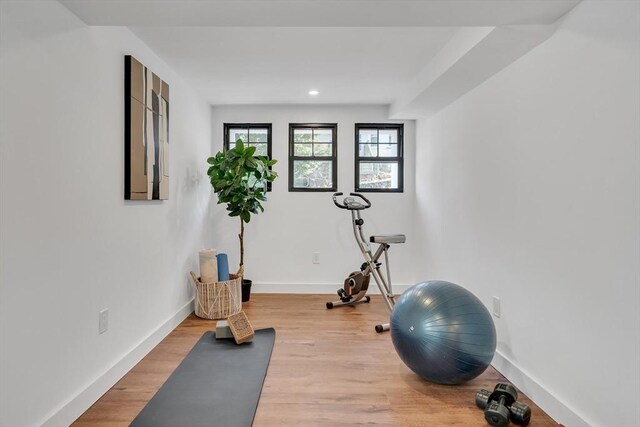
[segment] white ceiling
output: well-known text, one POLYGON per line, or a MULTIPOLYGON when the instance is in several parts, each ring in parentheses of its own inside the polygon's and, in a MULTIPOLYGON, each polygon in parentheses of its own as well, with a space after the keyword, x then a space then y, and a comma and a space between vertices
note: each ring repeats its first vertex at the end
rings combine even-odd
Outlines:
POLYGON ((390 104, 405 86, 457 31, 454 27, 360 28, 317 28, 233 27, 229 28, 177 27, 168 28, 148 27, 134 27, 133 31, 162 57, 166 59, 182 77, 192 83, 207 100, 214 104, 295 103, 313 102, 332 103, 367 103, 390 104), (312 88, 321 93, 315 98, 307 94, 312 88))
MULTIPOLYGON (((466 59, 464 76, 475 68, 474 61, 483 71, 483 77, 509 64, 502 51, 500 64, 479 64, 478 53, 501 48, 500 37, 512 45, 509 55, 516 59, 544 39, 532 44, 530 28, 549 27, 581 0, 158 0, 58 0, 89 25, 127 26, 213 105, 230 104, 332 103, 339 104, 394 104, 395 116, 402 116, 402 108, 414 99, 428 99, 426 86, 442 80, 453 65, 451 58, 466 59), (480 30, 483 36, 475 35, 464 42, 469 26, 480 30), (505 26, 517 29, 516 33, 490 31, 505 26), (307 94, 312 88, 321 92, 315 98, 307 94), (514 39, 527 36, 527 43, 514 43, 514 39), (473 46, 483 43, 482 48, 473 51, 473 46)), ((452 101, 439 89, 438 106, 452 101)), ((456 86, 455 79, 449 79, 444 87, 456 86)), ((418 109, 430 112, 435 106, 418 109)))

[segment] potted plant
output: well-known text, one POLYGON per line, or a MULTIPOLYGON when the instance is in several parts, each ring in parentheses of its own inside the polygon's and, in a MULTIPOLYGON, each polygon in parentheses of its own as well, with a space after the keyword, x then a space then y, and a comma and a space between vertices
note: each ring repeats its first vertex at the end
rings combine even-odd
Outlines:
POLYGON ((240 245, 240 256, 239 269, 237 275, 243 279, 243 301, 248 301, 251 281, 244 279, 244 223, 249 223, 252 215, 265 211, 262 202, 266 200, 267 184, 274 181, 278 174, 270 169, 278 161, 262 156, 254 156, 257 147, 243 145, 242 140, 238 139, 234 148, 216 153, 216 155, 206 160, 210 166, 207 172, 214 190, 218 197, 218 204, 226 203, 229 217, 240 217, 240 232, 238 236, 240 245))

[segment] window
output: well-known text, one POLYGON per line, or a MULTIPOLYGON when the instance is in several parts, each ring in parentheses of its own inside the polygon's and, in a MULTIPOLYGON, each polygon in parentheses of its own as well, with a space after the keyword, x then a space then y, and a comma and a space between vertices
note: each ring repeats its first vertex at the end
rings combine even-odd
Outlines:
POLYGON ((355 124, 355 175, 356 191, 365 192, 403 192, 403 124, 355 124))
POLYGON ((336 191, 337 185, 337 124, 290 124, 289 129, 289 191, 336 191))
MULTIPOLYGON (((224 149, 227 150, 234 148, 238 139, 242 140, 243 144, 256 147, 255 156, 265 156, 270 159, 272 155, 272 125, 263 123, 224 123, 224 149)), ((267 191, 271 191, 272 187, 272 182, 268 183, 267 191)))

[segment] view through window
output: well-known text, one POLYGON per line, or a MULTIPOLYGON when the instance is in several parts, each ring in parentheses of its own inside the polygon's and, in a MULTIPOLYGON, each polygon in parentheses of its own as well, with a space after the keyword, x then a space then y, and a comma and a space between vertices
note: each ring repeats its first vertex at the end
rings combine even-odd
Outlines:
POLYGON ((290 124, 289 135, 289 191, 335 191, 337 186, 337 124, 290 124))
POLYGON ((355 124, 355 133, 356 152, 355 161, 355 173, 356 191, 369 192, 403 192, 403 124, 355 124))

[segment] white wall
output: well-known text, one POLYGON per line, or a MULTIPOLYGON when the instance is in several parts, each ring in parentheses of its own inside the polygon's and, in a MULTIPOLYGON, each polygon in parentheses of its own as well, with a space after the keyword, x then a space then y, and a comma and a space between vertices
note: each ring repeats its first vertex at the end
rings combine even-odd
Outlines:
POLYGON ((417 124, 416 182, 417 202, 416 230, 425 246, 427 264, 418 264, 424 277, 448 279, 468 287, 490 307, 493 294, 502 299, 502 318, 495 319, 498 332, 498 355, 493 362, 558 421, 567 425, 638 426, 640 394, 640 187, 640 3, 585 1, 567 16, 554 37, 436 115, 417 124))
MULTIPOLYGON (((254 280, 255 291, 321 292, 334 293, 350 271, 357 270, 363 261, 353 235, 350 214, 333 206, 330 192, 306 193, 288 191, 288 123, 338 123, 338 190, 346 193, 354 191, 354 124, 361 122, 387 123, 387 108, 382 106, 299 106, 221 106, 212 108, 212 134, 215 152, 222 149, 224 123, 272 123, 273 157, 279 161, 273 168, 279 175, 265 205, 265 212, 258 215, 245 227, 245 261, 246 277, 254 280), (312 252, 320 252, 320 264, 312 264, 312 252)), ((412 224, 414 200, 414 121, 395 121, 405 124, 405 193, 367 194, 374 206, 363 213, 366 222, 364 226, 366 234, 387 233, 407 233, 408 244, 393 246, 390 252, 393 279, 399 290, 415 282, 411 259, 414 240, 409 231, 412 224)), ((237 237, 239 230, 239 220, 228 217, 224 205, 218 205, 211 219, 212 229, 209 236, 219 236, 219 240, 212 240, 213 246, 229 254, 231 268, 236 269, 239 261, 237 237)))
POLYGON ((190 311, 191 292, 186 272, 196 267, 197 250, 203 246, 202 224, 210 204, 207 180, 195 183, 190 180, 211 150, 210 109, 151 50, 125 28, 89 28, 56 1, 4 2, 0 3, 1 34, 0 57, 1 206, 0 359, 0 426, 57 425, 64 425, 72 421, 190 311), (171 161, 170 200, 162 202, 124 202, 123 197, 123 81, 125 53, 134 55, 170 84, 171 121, 170 126, 171 161), (109 331, 98 336, 98 311, 109 307, 109 331))

